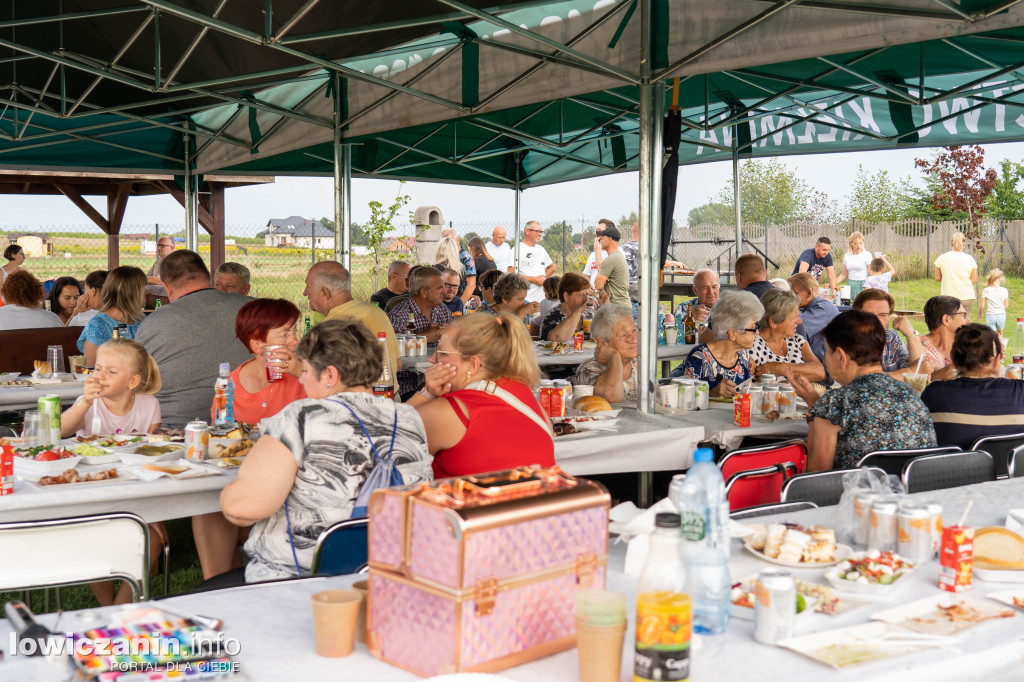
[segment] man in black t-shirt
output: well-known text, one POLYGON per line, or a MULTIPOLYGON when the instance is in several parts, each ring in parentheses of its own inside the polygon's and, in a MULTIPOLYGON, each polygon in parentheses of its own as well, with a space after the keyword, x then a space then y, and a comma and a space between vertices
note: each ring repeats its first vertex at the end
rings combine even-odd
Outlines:
POLYGON ((377 304, 383 311, 391 299, 408 291, 408 276, 410 268, 409 264, 400 260, 396 260, 389 265, 388 272, 388 282, 386 286, 373 294, 370 298, 370 302, 377 304))
POLYGON ((831 242, 829 238, 823 236, 818 239, 815 246, 802 252, 795 265, 791 275, 801 272, 809 272, 816 280, 820 280, 823 273, 827 275, 833 297, 837 284, 837 278, 831 253, 831 242))

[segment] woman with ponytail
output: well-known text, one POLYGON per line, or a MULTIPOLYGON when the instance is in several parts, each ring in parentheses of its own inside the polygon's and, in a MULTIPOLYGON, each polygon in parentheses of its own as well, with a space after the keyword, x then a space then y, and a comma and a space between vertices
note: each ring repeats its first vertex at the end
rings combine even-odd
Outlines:
POLYGON ((426 387, 407 402, 417 408, 426 427, 428 447, 433 456, 434 478, 469 475, 533 464, 552 467, 555 463, 550 421, 531 392, 539 381, 539 371, 532 343, 522 322, 511 313, 503 312, 496 315, 473 315, 455 319, 442 336, 426 376, 426 387))

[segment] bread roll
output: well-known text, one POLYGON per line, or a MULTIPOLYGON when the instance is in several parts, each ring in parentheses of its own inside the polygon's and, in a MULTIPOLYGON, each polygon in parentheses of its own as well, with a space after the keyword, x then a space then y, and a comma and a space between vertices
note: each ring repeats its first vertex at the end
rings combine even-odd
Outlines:
POLYGON ((1024 538, 1005 528, 999 527, 977 529, 973 540, 974 565, 980 568, 994 570, 1024 570, 1024 538))
POLYGON ((590 396, 582 396, 574 401, 573 407, 578 410, 589 413, 608 411, 612 409, 610 404, 605 398, 598 396, 592 395, 590 396))

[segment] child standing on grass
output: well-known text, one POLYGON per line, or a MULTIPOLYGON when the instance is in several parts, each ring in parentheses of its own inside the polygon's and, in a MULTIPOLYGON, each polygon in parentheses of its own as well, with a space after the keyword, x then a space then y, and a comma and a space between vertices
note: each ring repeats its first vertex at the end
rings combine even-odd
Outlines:
POLYGON ((1006 321, 1006 312, 1009 302, 1007 289, 1003 286, 1004 280, 1003 272, 999 269, 993 269, 988 274, 986 287, 982 291, 981 311, 985 316, 985 324, 995 330, 1001 338, 1006 321))
POLYGON ((880 254, 869 263, 867 268, 868 274, 864 284, 865 289, 871 288, 878 289, 888 292, 888 286, 892 277, 895 273, 895 269, 885 258, 883 254, 880 254))

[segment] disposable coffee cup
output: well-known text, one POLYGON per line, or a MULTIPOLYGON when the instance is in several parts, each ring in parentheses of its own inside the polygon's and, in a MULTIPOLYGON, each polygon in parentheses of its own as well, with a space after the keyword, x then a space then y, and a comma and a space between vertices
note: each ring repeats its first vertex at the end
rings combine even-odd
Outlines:
POLYGON ((668 409, 678 409, 679 405, 679 387, 676 383, 663 386, 658 386, 658 392, 659 400, 662 407, 668 409))
POLYGON ((577 632, 577 645, 581 682, 619 682, 619 677, 625 633, 627 628, 625 612, 626 599, 624 594, 605 590, 582 590, 577 596, 576 626, 577 632))
POLYGON ((575 385, 573 388, 573 398, 574 402, 580 398, 586 396, 592 396, 594 391, 594 385, 575 385))
POLYGON ((668 328, 670 329, 666 329, 666 345, 676 345, 678 340, 678 334, 677 330, 673 328, 668 328))
POLYGON ((352 590, 359 592, 362 596, 362 600, 359 607, 356 632, 356 640, 361 643, 366 643, 367 639, 368 580, 361 580, 352 584, 352 590))
POLYGON ((312 598, 315 644, 316 654, 326 657, 343 657, 351 654, 353 650, 359 610, 363 597, 358 591, 334 590, 315 593, 312 598))

